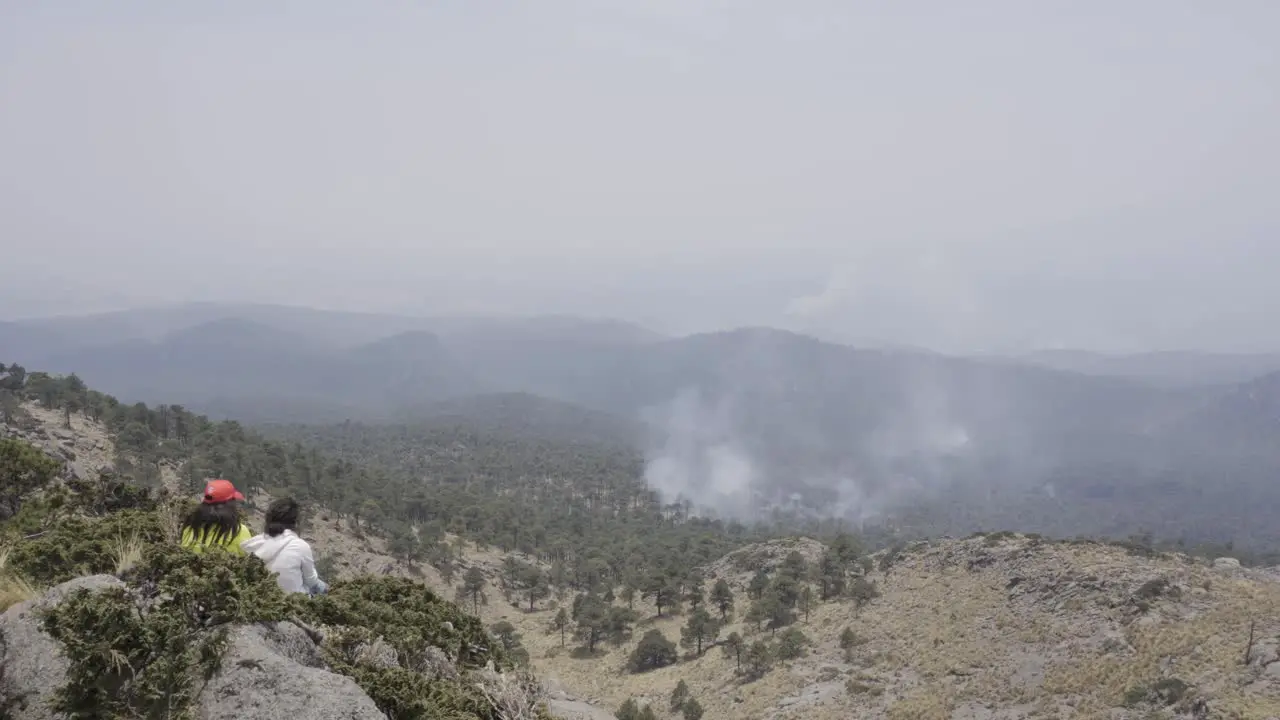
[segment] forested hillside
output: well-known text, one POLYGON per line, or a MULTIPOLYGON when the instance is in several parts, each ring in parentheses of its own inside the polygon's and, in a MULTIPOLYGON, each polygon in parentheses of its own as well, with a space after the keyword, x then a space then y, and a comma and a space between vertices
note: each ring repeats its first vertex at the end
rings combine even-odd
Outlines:
MULTIPOLYGON (((982 527, 1018 527, 1061 534, 1080 532, 1122 535, 1146 529, 1164 536, 1244 543, 1269 532, 1253 510, 1272 501, 1270 479, 1280 467, 1268 424, 1237 402, 1228 402, 1233 387, 1162 388, 1132 381, 925 353, 851 348, 776 330, 750 329, 664 339, 622 323, 555 318, 495 321, 367 316, 287 308, 203 307, 12 325, 0 330, 51 370, 80 373, 92 384, 133 400, 169 402, 246 424, 362 422, 476 426, 531 440, 625 447, 644 455, 653 488, 727 515, 755 521, 794 503, 814 516, 837 514, 853 522, 881 524, 889 518, 906 532, 963 532, 982 527), (1229 416, 1220 421, 1196 421, 1217 406, 1229 416), (1206 478, 1212 478, 1223 491, 1202 497, 1206 478)), ((250 455, 239 461, 252 477, 265 462, 250 455)), ((388 456, 382 466, 399 474, 402 459, 388 456)), ((323 491, 341 505, 341 486, 323 491)))
POLYGON ((247 493, 291 494, 309 507, 321 506, 357 527, 388 535, 399 558, 449 564, 445 532, 508 550, 520 550, 554 565, 553 583, 585 587, 605 578, 616 584, 681 577, 692 568, 762 536, 741 524, 690 517, 687 506, 665 504, 643 483, 641 458, 626 447, 578 443, 447 423, 425 433, 406 427, 377 428, 351 423, 340 426, 338 436, 295 431, 291 441, 275 441, 234 421, 215 422, 177 406, 126 405, 88 387, 74 375, 57 377, 11 365, 0 372, 0 388, 8 417, 21 415, 20 401, 31 400, 68 414, 82 411, 106 424, 117 440, 116 475, 147 487, 160 487, 163 473, 172 473, 181 492, 196 494, 206 477, 229 477, 247 493), (376 461, 390 449, 403 461, 394 466, 376 461))
MULTIPOLYGON (((177 544, 182 521, 196 501, 192 495, 172 496, 172 478, 162 478, 163 487, 140 487, 133 480, 155 457, 146 444, 115 445, 141 414, 128 418, 111 399, 83 389, 73 378, 58 382, 38 373, 24 379, 20 373, 0 374, 5 417, 0 418, 0 716, 8 720, 42 720, 53 717, 112 718, 346 718, 362 720, 495 720, 550 719, 539 682, 515 663, 479 620, 420 582, 397 576, 327 575, 330 585, 324 596, 286 595, 258 557, 216 552, 193 553, 177 544), (104 463, 115 448, 118 460, 134 459, 123 472, 104 463), (77 407, 112 423, 105 430, 77 407)), ((175 441, 194 451, 218 453, 221 444, 204 420, 177 412, 175 441)), ((167 453, 156 469, 163 475, 176 453, 167 453)))
MULTIPOLYGON (((920 355, 860 352, 764 330, 612 348, 620 364, 579 375, 583 402, 624 407, 675 392, 674 400, 628 417, 523 392, 475 395, 410 406, 379 424, 311 419, 312 426, 264 425, 259 432, 237 422, 214 422, 175 405, 124 405, 87 391, 78 380, 35 375, 27 392, 51 394, 50 402, 85 407, 119 427, 124 444, 146 460, 135 470, 143 480, 155 481, 156 461, 191 456, 183 471, 189 484, 207 474, 227 474, 254 488, 290 492, 399 535, 409 520, 424 523, 427 554, 442 529, 572 559, 575 547, 592 547, 617 568, 633 553, 665 546, 646 537, 628 547, 615 528, 657 524, 678 544, 689 534, 739 543, 744 529, 686 518, 690 511, 725 510, 702 491, 719 447, 730 447, 754 474, 734 499, 755 502, 747 518, 773 522, 792 493, 799 495, 799 518, 847 520, 871 536, 912 537, 1006 528, 1063 536, 1126 537, 1143 533, 1189 546, 1214 543, 1265 554, 1280 547, 1280 533, 1266 509, 1279 503, 1280 448, 1272 420, 1280 411, 1269 378, 1215 392, 1171 392, 1112 380, 920 355), (644 478, 659 461, 678 467, 685 505, 679 512, 661 507, 681 499, 674 493, 660 497, 644 478)), ((402 338, 407 353, 379 372, 347 383, 348 391, 388 377, 395 362, 414 368, 414 354, 437 343, 402 338)), ((564 356, 564 380, 594 356, 582 348, 564 356)), ((483 376, 483 362, 466 363, 467 372, 483 376)), ((335 392, 299 401, 301 410, 335 392)))
MULTIPOLYGON (((1123 717, 1168 707, 1275 708, 1276 690, 1264 682, 1240 689, 1271 662, 1263 651, 1248 650, 1241 664, 1235 634, 1252 631, 1251 612, 1276 607, 1272 573, 1160 554, 1153 538, 1136 537, 1122 543, 1062 542, 1004 532, 934 542, 894 543, 874 555, 875 540, 814 526, 826 542, 786 536, 797 524, 752 527, 691 517, 686 504, 661 504, 640 478, 641 459, 625 446, 575 442, 437 419, 410 425, 277 426, 267 435, 169 406, 122 405, 70 376, 56 377, 11 366, 0 372, 6 439, 0 439, 6 494, 0 498, 0 584, 8 604, 77 574, 115 572, 135 594, 153 586, 201 597, 213 589, 199 578, 234 576, 237 584, 223 617, 230 623, 299 619, 343 628, 320 648, 333 671, 349 676, 392 718, 432 718, 449 708, 460 718, 504 719, 484 701, 499 685, 478 666, 488 659, 530 666, 552 686, 600 699, 624 718, 646 718, 665 705, 686 717, 765 716, 791 707, 809 717, 949 717, 960 708, 1033 706, 1047 713, 1064 702, 1095 712, 1124 707, 1123 717), (194 492, 205 473, 231 476, 250 494, 289 492, 325 509, 310 519, 331 553, 339 536, 388 551, 379 579, 342 577, 326 600, 283 603, 253 563, 211 563, 173 552, 173 515, 164 513, 167 489, 194 492), (464 678, 386 667, 371 650, 380 642, 407 667, 435 668, 423 644, 444 648, 464 678), (75 455, 103 447, 101 427, 116 451, 114 471, 83 473, 75 455), (1061 642, 1080 622, 1122 650, 1061 642), (1188 642, 1214 648, 1167 673, 1168 658, 1184 653, 1188 642), (1031 663, 1046 680, 1034 686, 1018 680, 1019 667, 1031 663), (471 655, 456 640, 457 631, 485 647, 471 655), (133 480, 161 488, 160 497, 128 487, 133 480), (44 458, 22 438, 38 439, 54 459, 44 458), (63 481, 71 494, 39 489, 63 481), (1177 699, 1163 693, 1168 682, 1179 688, 1177 699), (420 577, 432 591, 400 576, 420 577)), ((103 702, 88 679, 110 671, 111 650, 126 653, 144 672, 112 680, 130 689, 116 707, 143 712, 156 692, 173 692, 180 703, 196 702, 189 685, 165 675, 165 667, 201 668, 196 657, 171 648, 118 647, 123 637, 171 638, 170 606, 131 608, 127 594, 75 598, 54 616, 59 639, 104 638, 73 647, 72 662, 79 678, 64 692, 65 702, 103 702)), ((557 708, 600 709, 560 695, 557 708)), ((192 627, 200 653, 216 638, 192 627)))

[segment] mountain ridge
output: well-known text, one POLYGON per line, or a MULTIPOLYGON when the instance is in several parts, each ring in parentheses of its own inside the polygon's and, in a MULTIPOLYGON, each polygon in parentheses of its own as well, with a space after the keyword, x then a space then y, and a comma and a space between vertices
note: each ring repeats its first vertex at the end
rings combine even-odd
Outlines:
POLYGON ((646 466, 646 479, 672 502, 679 500, 735 518, 798 505, 818 515, 837 510, 852 519, 893 516, 897 525, 915 532, 972 530, 1034 517, 1037 530, 1069 531, 1075 524, 1103 535, 1151 530, 1177 536, 1182 519, 1187 542, 1262 539, 1267 547, 1280 542, 1256 509, 1278 501, 1269 478, 1280 471, 1270 416, 1245 402, 1247 385, 1166 388, 1135 380, 980 359, 842 346, 793 332, 756 327, 635 343, 569 322, 568 336, 525 325, 510 333, 495 324, 442 334, 418 328, 352 347, 308 344, 254 321, 221 319, 151 341, 136 340, 64 357, 50 370, 80 373, 85 380, 134 400, 170 402, 255 424, 416 423, 438 413, 480 417, 533 436, 540 422, 555 426, 557 438, 623 439, 646 466), (1218 493, 1208 493, 1205 479, 1222 475, 1231 468, 1218 493), (1243 521, 1224 535, 1233 514, 1243 521), (216 341, 230 329, 235 342, 216 341))

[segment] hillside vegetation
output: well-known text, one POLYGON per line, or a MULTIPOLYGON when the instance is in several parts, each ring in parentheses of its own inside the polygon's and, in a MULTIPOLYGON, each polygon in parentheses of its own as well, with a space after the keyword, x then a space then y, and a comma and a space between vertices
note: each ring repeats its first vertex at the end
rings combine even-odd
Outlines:
MULTIPOLYGON (((396 430, 345 424, 346 442, 326 438, 322 443, 276 442, 233 421, 215 422, 176 406, 125 405, 88 387, 74 375, 62 377, 10 368, 0 379, 11 406, 10 417, 19 428, 30 413, 57 416, 66 427, 82 414, 113 436, 112 476, 144 488, 166 487, 187 497, 198 493, 206 477, 230 477, 249 497, 291 495, 310 507, 321 506, 341 528, 384 536, 394 557, 406 563, 428 562, 446 574, 455 573, 455 538, 525 553, 549 564, 548 584, 582 589, 602 582, 640 584, 684 578, 692 568, 762 536, 762 530, 690 516, 688 506, 663 504, 643 482, 637 456, 609 445, 574 444, 449 424, 430 434, 405 430, 394 440, 410 470, 388 469, 362 456, 362 447, 378 453, 382 447, 365 441, 396 430)), ((55 452, 68 456, 75 452, 56 443, 58 430, 36 429, 46 437, 54 435, 55 452)))
MULTIPOLYGON (((906 536, 957 535, 988 528, 1012 528, 1061 536, 1081 534, 1121 537, 1146 532, 1190 545, 1216 543, 1264 553, 1280 546, 1280 532, 1265 509, 1279 504, 1280 443, 1275 442, 1273 418, 1280 412, 1273 376, 1228 383, 1213 368, 1224 362, 1236 373, 1269 369, 1267 358, 1172 358, 1184 379, 1172 386, 1133 379, 1157 371, 1165 358, 1132 358, 1121 377, 1083 373, 917 352, 857 349, 775 330, 747 329, 664 339, 620 323, 563 318, 495 321, 367 316, 284 308, 203 306, 8 326, 12 348, 43 368, 78 373, 97 386, 133 400, 172 403, 253 424, 404 423, 412 433, 424 426, 480 426, 532 440, 614 446, 668 464, 694 505, 724 506, 702 479, 727 447, 741 472, 738 516, 760 519, 793 502, 814 516, 838 508, 845 518, 906 536)), ((350 431, 294 430, 280 436, 327 440, 350 431)), ((395 471, 399 457, 379 464, 395 471)))
MULTIPOLYGON (((650 506, 650 520, 584 529, 579 542, 602 540, 607 526, 622 538, 575 562, 495 530, 494 543, 442 531, 434 556, 417 556, 430 519, 405 517, 403 524, 320 509, 306 528, 321 555, 341 550, 351 561, 325 571, 339 580, 327 599, 283 603, 249 561, 216 568, 171 549, 175 526, 172 502, 121 480, 122 470, 176 488, 186 476, 185 464, 235 453, 224 438, 252 438, 269 457, 279 445, 231 425, 182 416, 195 429, 184 443, 128 444, 122 407, 68 379, 32 374, 21 383, 4 447, 5 473, 27 489, 6 499, 4 587, 12 600, 78 574, 119 573, 133 590, 67 602, 50 618, 51 632, 68 641, 79 676, 63 696, 67 703, 94 698, 88 679, 108 671, 101 647, 74 641, 111 630, 102 618, 119 618, 133 594, 162 583, 232 573, 239 598, 226 623, 288 617, 329 629, 325 653, 331 667, 354 678, 393 717, 495 717, 483 691, 457 681, 489 660, 528 666, 548 688, 553 712, 618 713, 618 717, 887 718, 1268 718, 1280 711, 1280 588, 1273 573, 1158 551, 1145 543, 1057 542, 1007 532, 912 544, 874 552, 852 535, 748 542, 765 536, 680 519, 680 507, 650 506), (379 636, 408 667, 423 646, 444 647, 461 667, 462 676, 399 672, 368 665, 379 636), (59 455, 115 457, 116 474, 91 472, 59 455), (628 555, 617 569, 607 559, 630 543, 654 563, 633 574, 628 555), (487 654, 465 656, 454 631, 487 654), (640 539, 675 545, 659 553, 639 548, 640 539), (89 414, 67 411, 68 396, 84 402, 89 414), (99 402, 106 426, 90 417, 99 402), (157 469, 139 469, 159 457, 157 469)), ((208 634, 188 646, 115 648, 154 670, 120 682, 130 708, 161 690, 177 698, 191 691, 167 671, 174 659, 195 673, 208 634)), ((480 498, 501 488, 482 479, 506 471, 495 449, 493 458, 467 460, 480 498)), ((563 503, 625 519, 613 502, 547 491, 545 507, 563 503)), ((120 638, 171 624, 162 608, 135 621, 120 638)), ((446 443, 456 464, 498 439, 472 445, 446 443)), ((327 449, 340 455, 365 446, 355 440, 370 429, 350 425, 352 448, 329 442, 327 449)), ((381 475, 349 458, 351 475, 358 483, 381 475)), ((511 490, 535 508, 537 482, 511 490)), ((311 464, 283 465, 301 473, 311 464)), ((443 471, 428 462, 424 475, 443 471)))
MULTIPOLYGON (((259 560, 214 553, 198 555, 177 547, 179 523, 191 502, 166 498, 100 473, 95 479, 80 478, 27 441, 0 437, 0 472, 13 512, 0 526, 0 612, 40 597, 47 588, 81 577, 114 575, 124 582, 70 592, 61 603, 36 612, 41 629, 60 644, 68 664, 65 682, 48 698, 35 698, 0 681, 0 711, 7 717, 41 717, 44 702, 62 718, 195 717, 204 686, 223 669, 222 659, 238 626, 287 622, 324 629, 319 648, 329 669, 353 679, 385 714, 396 719, 514 720, 534 717, 541 693, 531 681, 505 680, 491 671, 512 668, 502 646, 494 642, 479 621, 419 583, 396 577, 356 577, 335 582, 327 595, 314 599, 284 594, 259 560), (523 714, 500 714, 499 707, 510 686, 524 682, 523 714), (377 646, 390 656, 372 655, 365 648, 377 646)), ((8 662, 39 663, 29 645, 10 648, 0 641, 0 680, 8 662)), ((1 627, 20 627, 23 616, 6 613, 1 627)))

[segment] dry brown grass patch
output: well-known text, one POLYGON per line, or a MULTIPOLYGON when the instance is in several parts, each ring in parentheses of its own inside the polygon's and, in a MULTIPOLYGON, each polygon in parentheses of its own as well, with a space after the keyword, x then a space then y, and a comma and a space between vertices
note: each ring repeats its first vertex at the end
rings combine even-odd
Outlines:
POLYGON ((142 559, 144 544, 140 536, 136 532, 127 537, 121 536, 117 538, 112 549, 112 553, 115 563, 115 574, 120 575, 131 569, 142 559))
POLYGON ((38 596, 38 589, 22 577, 8 570, 7 564, 11 549, 8 547, 0 548, 0 613, 15 605, 38 596))

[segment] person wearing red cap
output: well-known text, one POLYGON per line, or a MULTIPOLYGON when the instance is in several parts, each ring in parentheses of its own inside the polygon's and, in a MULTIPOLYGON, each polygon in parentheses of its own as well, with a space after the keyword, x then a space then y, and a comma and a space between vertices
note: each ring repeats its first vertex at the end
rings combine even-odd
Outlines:
POLYGON ((244 495, 238 491, 230 481, 223 479, 210 479, 206 483, 202 502, 184 519, 180 545, 198 553, 214 547, 240 555, 246 554, 240 544, 252 536, 251 529, 241 520, 238 503, 244 500, 244 495))

